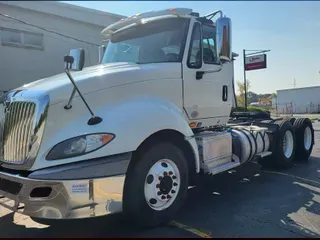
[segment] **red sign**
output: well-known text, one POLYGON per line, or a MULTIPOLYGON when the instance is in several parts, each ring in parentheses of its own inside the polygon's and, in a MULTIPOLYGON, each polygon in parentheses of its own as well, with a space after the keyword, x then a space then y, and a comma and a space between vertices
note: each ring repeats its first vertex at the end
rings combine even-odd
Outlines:
POLYGON ((267 66, 266 62, 267 60, 266 54, 260 54, 262 55, 258 55, 250 56, 245 58, 245 70, 247 71, 252 70, 265 69, 267 66))

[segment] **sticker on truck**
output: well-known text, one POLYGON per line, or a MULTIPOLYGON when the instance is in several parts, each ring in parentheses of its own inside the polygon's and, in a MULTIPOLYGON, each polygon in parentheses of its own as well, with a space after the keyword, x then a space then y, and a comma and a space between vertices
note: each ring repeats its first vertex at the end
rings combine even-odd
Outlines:
POLYGON ((88 188, 89 190, 88 184, 72 184, 71 189, 71 193, 74 194, 88 194, 88 188))

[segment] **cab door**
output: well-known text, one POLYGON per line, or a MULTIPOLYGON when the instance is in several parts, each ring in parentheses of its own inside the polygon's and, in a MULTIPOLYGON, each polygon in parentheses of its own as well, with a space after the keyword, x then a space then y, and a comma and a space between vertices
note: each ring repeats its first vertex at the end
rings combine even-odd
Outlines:
POLYGON ((226 78, 229 74, 225 74, 226 70, 220 63, 217 55, 215 43, 215 27, 212 25, 205 25, 195 20, 189 30, 189 41, 187 41, 186 52, 183 64, 184 103, 185 110, 190 120, 204 120, 202 119, 212 120, 212 125, 226 122, 229 119, 231 102, 232 101, 230 87, 226 78))

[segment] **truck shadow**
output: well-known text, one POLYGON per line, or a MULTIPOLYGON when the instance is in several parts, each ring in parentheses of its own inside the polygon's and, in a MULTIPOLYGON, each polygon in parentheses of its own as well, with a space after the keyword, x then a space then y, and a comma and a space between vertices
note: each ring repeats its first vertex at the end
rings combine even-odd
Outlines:
POLYGON ((196 228, 206 229, 211 235, 216 237, 231 236, 253 237, 260 236, 281 237, 290 236, 320 236, 320 181, 319 183, 320 158, 316 157, 311 157, 308 163, 298 163, 292 169, 275 174, 265 171, 257 164, 252 163, 232 171, 208 178, 203 181, 202 187, 194 188, 187 201, 177 220, 182 220, 185 224, 189 224, 196 228), (304 181, 308 179, 312 181, 304 181))
MULTIPOLYGON (((279 237, 286 236, 320 236, 320 184, 305 181, 296 178, 264 172, 258 164, 252 163, 228 172, 211 177, 202 179, 201 184, 189 190, 189 195, 183 207, 176 216, 174 220, 197 229, 203 229, 214 237, 231 236, 275 236, 279 237)), ((137 229, 129 223, 122 214, 88 219, 51 221, 50 226, 42 225, 33 221, 28 217, 18 214, 9 213, 0 218, 0 237, 24 237, 47 236, 75 237, 80 236, 164 236, 191 236, 188 232, 168 226, 147 230, 137 229)), ((316 157, 311 157, 309 164, 299 163, 297 167, 287 171, 291 174, 317 180, 317 170, 320 170, 320 159, 316 157)))

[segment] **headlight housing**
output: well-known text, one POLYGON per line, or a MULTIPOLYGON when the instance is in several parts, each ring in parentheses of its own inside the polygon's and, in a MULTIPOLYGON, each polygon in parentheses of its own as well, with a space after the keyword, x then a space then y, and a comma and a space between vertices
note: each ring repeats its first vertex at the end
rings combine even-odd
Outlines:
POLYGON ((59 143, 53 147, 47 155, 45 160, 55 160, 69 158, 83 155, 97 150, 113 140, 115 137, 115 135, 110 133, 96 133, 92 134, 84 135, 72 138, 59 143))

